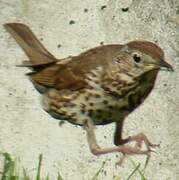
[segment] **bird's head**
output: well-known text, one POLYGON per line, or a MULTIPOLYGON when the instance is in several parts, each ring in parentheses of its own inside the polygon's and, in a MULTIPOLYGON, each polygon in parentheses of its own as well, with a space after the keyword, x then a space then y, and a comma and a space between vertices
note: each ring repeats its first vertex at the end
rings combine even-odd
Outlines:
POLYGON ((164 53, 162 49, 160 47, 153 43, 148 41, 134 41, 127 43, 121 50, 115 61, 115 63, 119 65, 120 69, 131 76, 136 77, 138 77, 147 72, 153 71, 157 71, 161 69, 164 70, 164 69, 168 71, 173 71, 173 67, 168 63, 164 60, 164 53))

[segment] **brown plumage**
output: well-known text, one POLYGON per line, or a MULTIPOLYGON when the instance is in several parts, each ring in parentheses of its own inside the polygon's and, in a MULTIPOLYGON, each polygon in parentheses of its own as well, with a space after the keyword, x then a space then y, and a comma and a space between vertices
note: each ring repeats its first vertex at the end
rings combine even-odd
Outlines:
MULTIPOLYGON (((42 45, 29 28, 25 25, 17 23, 5 24, 5 28, 9 31, 23 49, 29 58, 29 61, 25 61, 22 66, 28 67, 32 68, 32 73, 27 73, 36 88, 42 93, 44 109, 55 118, 60 119, 64 119, 74 124, 82 125, 86 129, 89 146, 92 153, 98 155, 113 152, 121 152, 124 154, 150 154, 151 148, 157 145, 152 144, 145 135, 141 133, 135 136, 124 139, 122 137, 122 128, 125 117, 141 104, 150 93, 154 85, 160 67, 164 67, 169 70, 173 70, 170 64, 164 61, 164 53, 162 49, 154 43, 147 41, 132 41, 124 45, 116 44, 101 46, 86 51, 78 55, 59 60, 47 51, 42 45), (114 143, 116 147, 103 149, 98 146, 95 138, 94 129, 94 125, 99 125, 106 124, 116 122, 116 129, 114 139, 114 143), (136 140, 136 146, 132 148, 123 144, 136 140), (147 150, 141 150, 142 141, 146 144, 147 150)), ((118 163, 119 165, 122 161, 123 157, 118 163)))

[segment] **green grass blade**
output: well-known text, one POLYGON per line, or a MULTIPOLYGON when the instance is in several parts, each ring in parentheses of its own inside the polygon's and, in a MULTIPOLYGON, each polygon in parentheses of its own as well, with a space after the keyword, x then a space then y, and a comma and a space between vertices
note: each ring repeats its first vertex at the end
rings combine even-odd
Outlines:
POLYGON ((102 171, 106 162, 107 161, 104 161, 99 169, 92 178, 91 180, 97 180, 97 179, 99 175, 102 171))
POLYGON ((120 180, 122 179, 118 176, 114 177, 114 180, 120 180))
POLYGON ((49 173, 45 179, 46 180, 50 180, 49 175, 49 173))
POLYGON ((39 156, 39 160, 37 173, 36 180, 40 180, 41 178, 40 179, 41 168, 43 156, 41 153, 39 156))
MULTIPOLYGON (((143 172, 138 168, 137 171, 139 174, 141 178, 141 180, 147 180, 146 177, 145 177, 143 172)), ((135 168, 137 167, 137 165, 130 157, 129 159, 135 168)))
POLYGON ((58 171, 58 175, 57 180, 63 180, 63 179, 59 172, 58 171))
POLYGON ((150 155, 148 155, 146 159, 145 164, 143 170, 143 172, 146 168, 148 164, 150 159, 150 155))
POLYGON ((27 173, 25 168, 23 168, 23 180, 30 180, 30 178, 28 174, 27 173))
POLYGON ((136 172, 139 168, 141 164, 139 163, 132 172, 127 178, 126 180, 129 180, 136 172))
POLYGON ((4 159, 4 163, 2 176, 1 180, 16 180, 17 178, 18 177, 14 175, 15 173, 15 162, 16 161, 12 160, 11 156, 7 153, 3 153, 4 159))

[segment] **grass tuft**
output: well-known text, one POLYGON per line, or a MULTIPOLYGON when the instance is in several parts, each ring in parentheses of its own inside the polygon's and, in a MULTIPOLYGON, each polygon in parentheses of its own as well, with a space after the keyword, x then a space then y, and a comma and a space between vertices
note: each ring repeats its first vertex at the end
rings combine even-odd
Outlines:
MULTIPOLYGON (((0 180, 30 180, 34 179, 28 174, 28 172, 26 168, 17 168, 17 161, 12 158, 11 157, 9 153, 0 153, 3 155, 4 159, 3 165, 3 169, 1 173, 1 177, 0 180)), ((112 179, 115 180, 131 180, 131 179, 134 175, 138 174, 140 178, 140 180, 147 180, 147 179, 144 174, 144 171, 148 163, 149 159, 147 157, 144 168, 142 170, 140 169, 141 165, 140 163, 136 163, 135 161, 130 158, 129 159, 132 164, 134 168, 127 178, 122 179, 118 176, 116 176, 112 179)), ((35 180, 50 180, 50 176, 48 173, 46 177, 41 177, 41 170, 42 166, 43 156, 44 155, 40 154, 38 160, 37 172, 36 173, 35 180)), ((100 167, 94 175, 90 180, 99 180, 99 177, 103 172, 106 162, 105 160, 100 167)), ((58 173, 56 179, 59 180, 65 180, 61 175, 58 171, 58 173)))
POLYGON ((18 174, 16 175, 15 165, 15 161, 13 160, 12 160, 11 156, 7 153, 3 153, 4 159, 4 164, 2 173, 2 177, 1 180, 18 180, 19 177, 18 174))

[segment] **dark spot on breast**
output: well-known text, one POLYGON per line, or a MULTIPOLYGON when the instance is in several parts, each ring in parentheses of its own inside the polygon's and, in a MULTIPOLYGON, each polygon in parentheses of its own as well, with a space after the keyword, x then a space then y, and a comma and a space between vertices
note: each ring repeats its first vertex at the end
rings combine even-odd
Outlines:
POLYGON ((108 112, 108 116, 107 114, 108 118, 110 118, 112 117, 112 112, 108 112))
POLYGON ((91 97, 93 94, 94 93, 89 92, 88 95, 89 96, 91 97))
POLYGON ((110 88, 105 86, 105 85, 100 86, 106 91, 110 91, 110 88))
POLYGON ((119 92, 121 90, 122 86, 118 86, 117 89, 119 92))
POLYGON ((57 110, 61 108, 61 105, 59 105, 51 101, 49 102, 50 108, 50 109, 55 110, 57 110))
POLYGON ((101 109, 97 109, 96 112, 98 113, 102 113, 102 110, 101 109))
POLYGON ((102 119, 102 115, 100 114, 99 114, 95 117, 98 119, 102 119))
POLYGON ((69 103, 70 108, 71 107, 75 107, 77 105, 74 103, 69 103))
POLYGON ((59 111, 61 112, 57 112, 60 114, 66 116, 67 114, 67 112, 65 111, 59 111))
POLYGON ((93 110, 91 109, 88 110, 88 115, 91 116, 92 116, 93 112, 93 110))
POLYGON ((85 109, 86 107, 86 105, 82 103, 81 106, 82 109, 85 109))
POLYGON ((100 98, 102 96, 98 94, 94 94, 95 99, 96 98, 100 98))
POLYGON ((81 109, 81 111, 80 109, 81 113, 85 114, 83 113, 85 113, 85 109, 81 109))
POLYGON ((74 111, 73 114, 72 112, 70 116, 73 117, 77 115, 76 111, 75 113, 74 111))
POLYGON ((86 91, 86 89, 80 89, 79 92, 81 93, 85 93, 86 91))
POLYGON ((89 99, 89 97, 87 96, 85 96, 85 100, 88 101, 89 99))
POLYGON ((85 125, 87 125, 88 119, 84 119, 83 121, 85 125))
POLYGON ((118 86, 120 84, 117 82, 112 82, 111 86, 112 85, 114 87, 118 86))
POLYGON ((127 85, 128 83, 128 82, 124 80, 119 79, 117 80, 120 86, 122 87, 127 85))
POLYGON ((118 99, 123 97, 123 96, 114 91, 109 91, 108 93, 115 98, 117 98, 118 99))
POLYGON ((95 104, 91 102, 90 101, 89 105, 92 106, 95 104))
POLYGON ((92 86, 88 86, 88 90, 89 89, 91 90, 95 88, 92 86))
POLYGON ((108 87, 103 86, 102 88, 106 91, 106 93, 114 97, 114 98, 118 98, 116 99, 123 97, 122 95, 115 91, 114 91, 108 87))
POLYGON ((111 105, 108 106, 109 109, 113 109, 115 107, 111 105))
POLYGON ((65 107, 75 107, 77 105, 74 103, 68 102, 64 102, 62 106, 65 107))
POLYGON ((105 101, 104 99, 103 104, 107 105, 109 103, 106 99, 105 101))
POLYGON ((68 107, 68 103, 66 102, 61 105, 64 107, 68 107))

